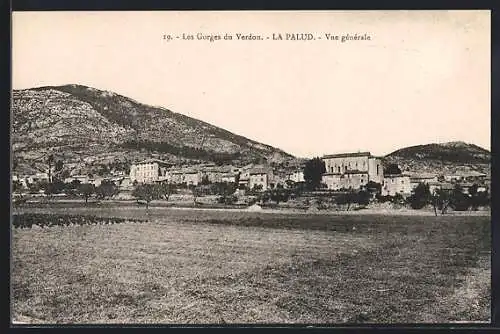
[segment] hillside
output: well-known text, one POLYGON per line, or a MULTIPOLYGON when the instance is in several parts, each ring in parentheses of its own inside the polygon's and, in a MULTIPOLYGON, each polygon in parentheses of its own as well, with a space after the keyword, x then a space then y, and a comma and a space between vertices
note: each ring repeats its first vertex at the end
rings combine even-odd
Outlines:
POLYGON ((442 174, 443 173, 453 173, 471 171, 478 171, 490 175, 490 161, 491 153, 487 150, 476 145, 457 141, 447 143, 419 145, 403 148, 395 151, 384 157, 384 164, 396 163, 404 170, 419 172, 426 172, 442 174))
POLYGON ((159 107, 145 105, 131 99, 114 93, 80 85, 65 85, 67 86, 45 87, 14 91, 12 105, 12 138, 14 170, 21 173, 42 170, 46 156, 51 154, 67 163, 83 166, 97 164, 126 163, 152 155, 176 163, 210 162, 243 164, 255 161, 282 162, 296 158, 278 149, 240 136, 202 121, 159 107))

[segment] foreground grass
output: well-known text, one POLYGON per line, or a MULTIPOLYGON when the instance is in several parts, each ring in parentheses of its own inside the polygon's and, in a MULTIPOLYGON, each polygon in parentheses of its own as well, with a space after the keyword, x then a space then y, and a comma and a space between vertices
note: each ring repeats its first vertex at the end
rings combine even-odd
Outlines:
MULTIPOLYGON (((51 323, 276 323, 409 322, 490 321, 490 222, 488 217, 417 217, 351 216, 313 217, 248 213, 204 213, 184 211, 166 212, 152 210, 149 215, 152 222, 136 224, 54 227, 44 229, 14 230, 12 237, 12 265, 13 317, 28 317, 51 323)), ((145 214, 137 210, 113 212, 105 210, 97 214, 129 216, 145 214)))

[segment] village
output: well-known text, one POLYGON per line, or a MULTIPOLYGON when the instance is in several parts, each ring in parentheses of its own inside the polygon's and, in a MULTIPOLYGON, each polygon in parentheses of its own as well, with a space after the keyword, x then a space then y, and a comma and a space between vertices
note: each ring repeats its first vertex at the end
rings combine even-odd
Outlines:
POLYGON ((425 185, 430 194, 449 192, 458 189, 466 196, 479 193, 487 199, 492 177, 484 173, 473 171, 451 174, 420 173, 413 171, 401 171, 397 165, 383 167, 382 158, 373 155, 369 152, 353 152, 325 155, 320 158, 321 165, 319 184, 311 187, 311 177, 306 170, 307 162, 284 168, 279 168, 266 164, 249 164, 244 166, 220 165, 213 163, 180 166, 155 158, 151 158, 131 164, 128 172, 110 170, 106 175, 70 175, 64 178, 58 177, 56 166, 51 166, 49 170, 32 175, 12 176, 14 194, 25 198, 49 195, 62 198, 69 194, 82 195, 81 185, 88 185, 93 188, 84 191, 86 201, 93 197, 104 199, 124 200, 145 199, 133 191, 142 185, 169 185, 162 196, 150 199, 180 199, 193 198, 200 203, 217 203, 250 205, 257 203, 261 205, 274 200, 278 203, 305 194, 310 198, 320 198, 327 194, 339 194, 363 192, 369 193, 367 202, 385 201, 395 199, 400 202, 410 197, 419 185, 425 185), (270 197, 273 191, 281 191, 282 195, 270 197), (46 187, 52 183, 60 186, 46 187))

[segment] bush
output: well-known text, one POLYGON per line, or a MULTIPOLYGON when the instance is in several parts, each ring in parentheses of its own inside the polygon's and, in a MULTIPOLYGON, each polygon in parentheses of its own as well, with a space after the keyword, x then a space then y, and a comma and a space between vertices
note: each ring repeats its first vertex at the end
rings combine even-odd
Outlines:
POLYGON ((146 222, 146 220, 140 219, 132 219, 118 218, 114 217, 110 218, 99 217, 91 215, 75 215, 53 214, 26 213, 24 214, 14 215, 13 218, 12 223, 15 228, 30 228, 34 225, 41 227, 59 226, 80 225, 115 224, 127 222, 146 222))

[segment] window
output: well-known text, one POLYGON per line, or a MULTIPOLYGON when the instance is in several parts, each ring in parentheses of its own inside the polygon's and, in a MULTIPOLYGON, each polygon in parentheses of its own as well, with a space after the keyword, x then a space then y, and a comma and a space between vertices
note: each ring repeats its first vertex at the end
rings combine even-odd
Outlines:
POLYGON ((379 166, 377 163, 377 175, 379 175, 379 166))

